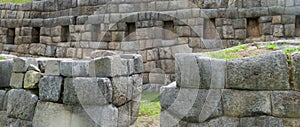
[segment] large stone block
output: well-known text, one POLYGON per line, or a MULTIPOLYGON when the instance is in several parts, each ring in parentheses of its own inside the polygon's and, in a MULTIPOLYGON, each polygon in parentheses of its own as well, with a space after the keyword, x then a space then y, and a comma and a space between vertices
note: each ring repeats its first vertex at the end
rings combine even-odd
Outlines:
POLYGON ((177 54, 175 58, 175 70, 177 85, 178 87, 191 88, 200 88, 200 78, 199 65, 198 67, 196 56, 192 54, 177 54))
POLYGON ((38 66, 38 64, 36 60, 35 59, 27 58, 22 58, 18 57, 20 58, 14 58, 13 72, 23 73, 27 71, 27 69, 30 65, 31 64, 35 66, 38 66))
POLYGON ((24 74, 25 73, 12 73, 12 75, 10 81, 10 86, 13 88, 20 89, 18 88, 23 88, 24 74))
POLYGON ((45 69, 45 75, 60 75, 60 61, 58 60, 49 60, 46 62, 45 69))
POLYGON ((260 127, 264 126, 271 127, 283 127, 283 121, 282 119, 270 116, 261 116, 257 117, 245 117, 240 119, 240 126, 245 127, 255 127, 253 126, 260 127))
POLYGON ((141 55, 137 55, 133 54, 134 55, 129 54, 131 55, 126 54, 125 55, 121 55, 121 58, 126 59, 133 59, 134 61, 134 73, 140 73, 144 72, 143 59, 141 55))
POLYGON ((39 82, 39 94, 40 100, 45 101, 51 101, 55 102, 59 101, 62 89, 63 78, 59 76, 46 76, 42 78, 41 78, 39 82))
POLYGON ((34 89, 38 87, 38 85, 39 81, 42 76, 43 75, 39 72, 31 70, 30 70, 26 72, 24 79, 24 88, 27 89, 34 89))
POLYGON ((73 82, 73 86, 75 89, 76 94, 81 105, 96 105, 100 106, 101 105, 105 105, 111 103, 113 92, 113 88, 109 79, 105 78, 74 78, 73 82))
POLYGON ((46 126, 51 127, 53 126, 58 127, 83 127, 92 127, 93 125, 89 117, 87 117, 81 114, 74 111, 76 113, 73 113, 73 109, 71 106, 60 104, 49 102, 43 102, 39 101, 36 108, 35 115, 33 119, 33 126, 38 127, 46 126))
POLYGON ((234 116, 238 117, 245 116, 251 116, 254 114, 266 114, 271 115, 271 107, 270 92, 264 91, 247 91, 229 90, 228 89, 223 91, 222 99, 223 101, 223 107, 225 115, 230 116, 234 116))
POLYGON ((271 53, 265 54, 259 56, 246 58, 236 59, 231 59, 227 61, 227 83, 226 88, 242 89, 255 90, 280 90, 289 89, 289 78, 288 71, 289 73, 286 55, 281 51, 276 51, 271 53))
POLYGON ((38 96, 29 91, 27 91, 20 89, 13 89, 8 92, 7 107, 7 111, 8 117, 17 118, 19 119, 31 121, 33 118, 36 105, 38 100, 38 96))
POLYGON ((7 118, 6 122, 4 127, 32 127, 32 122, 31 121, 18 119, 12 118, 7 118))
POLYGON ((273 116, 284 117, 290 117, 299 118, 300 116, 300 94, 299 92, 289 91, 274 91, 272 94, 272 114, 273 116))
POLYGON ((132 77, 116 77, 112 79, 113 91, 113 104, 117 106, 120 106, 124 104, 134 98, 132 96, 134 85, 133 87, 133 82, 132 77))
POLYGON ((300 53, 293 53, 291 59, 292 59, 293 75, 293 80, 294 78, 293 82, 294 88, 296 91, 300 91, 300 53))
POLYGON ((98 58, 95 59, 90 62, 90 69, 91 73, 98 77, 113 77, 121 74, 122 69, 120 68, 122 65, 121 61, 121 57, 117 55, 113 56, 109 56, 98 58))
POLYGON ((66 104, 79 104, 79 102, 76 91, 75 89, 73 80, 75 79, 72 78, 65 78, 64 80, 64 84, 63 99, 63 103, 66 104))
POLYGON ((4 88, 5 87, 9 87, 10 85, 10 81, 12 73, 13 67, 13 61, 11 60, 0 60, 0 75, 1 73, 0 80, 0 87, 4 88))
POLYGON ((89 61, 83 60, 64 60, 66 61, 61 61, 60 66, 60 74, 67 77, 86 77, 90 75, 90 69, 89 71, 90 67, 89 69, 90 66, 89 61))

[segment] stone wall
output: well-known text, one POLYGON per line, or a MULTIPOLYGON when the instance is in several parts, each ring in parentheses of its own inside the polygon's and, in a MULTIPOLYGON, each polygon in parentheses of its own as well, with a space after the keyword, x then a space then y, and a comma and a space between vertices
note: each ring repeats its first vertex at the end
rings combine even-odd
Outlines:
POLYGON ((134 123, 137 119, 142 88, 142 79, 143 65, 141 55, 112 55, 89 60, 59 59, 61 58, 32 58, 18 57, 13 59, 12 75, 10 83, 11 91, 0 90, 0 126, 15 127, 32 126, 36 127, 53 126, 76 127, 116 126, 121 127, 128 126, 134 123))
MULTIPOLYGON (((166 0, 151 0, 135 1, 129 0, 125 1, 117 0, 48 0, 44 1, 36 1, 20 5, 10 4, 0 4, 1 15, 0 26, 0 52, 7 54, 12 54, 20 56, 31 56, 35 57, 39 56, 65 58, 88 58, 96 50, 106 50, 113 51, 119 54, 135 53, 142 54, 145 68, 144 79, 144 84, 167 84, 175 80, 174 69, 174 54, 179 53, 186 53, 210 51, 230 47, 236 45, 240 42, 250 42, 259 40, 266 41, 289 38, 295 38, 299 37, 300 22, 299 11, 300 9, 298 0, 257 0, 253 1, 243 0, 176 0, 172 1, 166 0)), ((149 89, 158 89, 158 87, 150 87, 149 89)))
POLYGON ((162 127, 179 126, 195 127, 197 126, 206 127, 215 126, 238 127, 263 126, 292 127, 300 127, 300 101, 299 76, 298 72, 299 68, 299 52, 293 53, 288 61, 286 55, 280 50, 276 51, 258 56, 226 60, 212 58, 206 55, 196 54, 178 54, 175 59, 176 67, 176 83, 161 88, 161 104, 162 110, 160 123, 162 127))

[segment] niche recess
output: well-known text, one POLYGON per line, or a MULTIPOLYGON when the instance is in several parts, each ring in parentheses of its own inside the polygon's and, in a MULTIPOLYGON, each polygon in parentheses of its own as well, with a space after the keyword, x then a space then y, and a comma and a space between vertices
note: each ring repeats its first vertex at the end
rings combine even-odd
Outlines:
POLYGON ((296 37, 300 37, 300 15, 297 15, 296 17, 296 21, 295 24, 296 22, 295 27, 296 37))
POLYGON ((126 27, 127 25, 125 33, 126 39, 128 41, 132 41, 136 40, 136 24, 134 23, 126 23, 126 27))
POLYGON ((176 36, 174 28, 174 22, 172 21, 164 21, 163 30, 164 28, 163 32, 164 31, 163 35, 163 39, 166 40, 171 40, 176 38, 176 36))
POLYGON ((32 43, 39 43, 40 41, 40 27, 33 27, 32 32, 32 43))
POLYGON ((217 37, 217 33, 215 25, 215 19, 213 18, 211 19, 204 19, 204 23, 203 36, 204 39, 216 39, 217 37))
POLYGON ((7 35, 7 39, 6 44, 14 44, 15 34, 15 28, 8 28, 7 35))
POLYGON ((259 38, 260 36, 260 30, 259 25, 258 18, 248 18, 247 21, 247 38, 259 38))
POLYGON ((61 42, 69 42, 70 41, 70 37, 69 26, 62 26, 61 33, 61 42))

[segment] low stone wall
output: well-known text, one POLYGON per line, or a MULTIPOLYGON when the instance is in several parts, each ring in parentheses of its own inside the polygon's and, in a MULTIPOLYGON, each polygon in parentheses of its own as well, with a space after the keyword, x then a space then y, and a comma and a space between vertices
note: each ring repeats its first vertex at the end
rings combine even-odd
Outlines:
POLYGON ((142 88, 142 79, 141 72, 143 72, 143 63, 140 55, 115 55, 102 57, 91 60, 58 59, 52 58, 13 58, 13 69, 10 85, 13 88, 7 92, 3 90, 0 93, 0 122, 0 126, 14 127, 23 126, 45 127, 46 126, 82 127, 109 126, 117 126, 121 127, 128 126, 134 123, 137 119, 142 88))
POLYGON ((214 126, 238 127, 239 126, 245 127, 256 126, 277 126, 300 127, 300 89, 299 76, 300 62, 299 64, 300 53, 297 52, 292 55, 289 61, 286 55, 280 50, 258 56, 226 60, 212 58, 201 54, 178 54, 175 59, 176 67, 176 83, 161 88, 161 105, 162 109, 161 116, 161 127, 180 126, 186 126, 190 127, 199 126, 203 127, 214 126))

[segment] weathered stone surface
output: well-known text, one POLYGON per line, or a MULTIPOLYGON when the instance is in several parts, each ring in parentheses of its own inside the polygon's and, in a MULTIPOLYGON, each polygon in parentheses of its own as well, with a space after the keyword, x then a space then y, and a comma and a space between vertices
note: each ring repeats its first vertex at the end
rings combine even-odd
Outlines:
POLYGON ((90 62, 90 69, 91 73, 98 77, 111 77, 116 76, 121 74, 121 68, 120 68, 122 65, 120 56, 116 55, 117 56, 109 56, 95 59, 90 62))
POLYGON ((63 103, 66 104, 79 104, 79 102, 76 91, 75 89, 73 80, 75 79, 72 78, 65 78, 64 80, 64 84, 63 99, 63 103))
POLYGON ((7 104, 6 100, 7 102, 6 97, 6 91, 4 90, 0 90, 0 110, 6 110, 7 105, 6 102, 7 104))
POLYGON ((26 59, 27 58, 23 58, 17 57, 19 58, 14 58, 13 62, 14 60, 13 72, 16 72, 23 73, 27 71, 29 65, 31 64, 35 66, 38 66, 37 60, 36 62, 35 60, 30 58, 26 59))
POLYGON ((33 70, 31 71, 41 72, 41 71, 38 66, 37 66, 30 64, 27 69, 27 71, 33 70))
POLYGON ((271 107, 270 92, 264 91, 259 92, 257 91, 248 91, 230 90, 224 90, 223 93, 222 97, 223 103, 223 108, 225 115, 230 116, 234 116, 238 117, 245 116, 251 116, 254 114, 266 114, 271 115, 271 107))
POLYGON ((24 78, 24 88, 27 89, 34 89, 38 87, 38 84, 41 77, 42 76, 40 72, 38 72, 30 70, 31 71, 27 71, 24 78))
POLYGON ((199 85, 200 79, 200 72, 195 55, 191 54, 177 54, 175 58, 175 70, 177 85, 178 87, 189 88, 200 88, 200 83, 199 85))
POLYGON ((168 109, 174 102, 176 99, 178 95, 180 89, 176 87, 176 82, 174 82, 172 83, 167 86, 162 86, 160 89, 160 103, 162 110, 168 109))
POLYGON ((163 127, 179 127, 180 120, 181 119, 177 118, 170 113, 166 110, 165 111, 161 111, 160 118, 161 118, 160 121, 160 126, 163 127))
POLYGON ((126 55, 121 55, 121 58, 126 59, 133 59, 134 61, 134 73, 140 73, 144 72, 143 59, 141 55, 131 54, 124 54, 126 55))
POLYGON ((11 60, 0 60, 0 75, 1 73, 0 80, 0 87, 9 87, 10 83, 11 75, 12 77, 13 67, 13 61, 11 60))
POLYGON ((194 127, 221 127, 219 126, 226 127, 239 127, 239 118, 229 117, 224 116, 222 117, 216 118, 209 121, 210 122, 198 123, 189 123, 185 126, 194 127))
POLYGON ((133 82, 132 77, 116 77, 112 79, 113 91, 113 104, 117 106, 120 106, 124 104, 132 99, 133 86, 133 82))
POLYGON ((45 75, 60 75, 60 61, 58 60, 49 60, 46 62, 45 69, 45 75))
POLYGON ((64 60, 66 61, 61 61, 60 66, 60 74, 67 77, 86 77, 90 75, 89 65, 90 67, 89 61, 81 60, 64 60))
POLYGON ((20 89, 13 89, 8 92, 7 112, 8 116, 8 117, 17 118, 24 120, 27 120, 31 121, 34 115, 35 108, 38 100, 38 96, 29 91, 27 91, 20 89))
POLYGON ((32 122, 30 121, 17 119, 11 118, 9 118, 6 120, 5 127, 32 127, 32 122))
POLYGON ((283 124, 283 120, 280 118, 278 118, 270 116, 262 116, 258 117, 249 117, 241 118, 240 121, 240 126, 245 127, 251 127, 255 126, 259 127, 266 126, 270 127, 274 126, 278 127, 282 127, 284 126, 283 124))
POLYGON ((109 103, 111 103, 113 91, 112 90, 112 86, 110 80, 106 78, 75 78, 73 81, 74 86, 76 94, 81 105, 96 105, 100 106, 101 105, 105 105, 109 103))
POLYGON ((281 51, 276 51, 271 53, 260 55, 262 56, 253 57, 238 59, 232 59, 227 61, 227 83, 226 88, 244 89, 257 90, 280 90, 289 89, 289 85, 288 68, 286 55, 281 51))
POLYGON ((91 58, 94 59, 100 57, 110 56, 117 55, 115 52, 111 51, 99 50, 95 50, 97 51, 93 51, 91 54, 91 58))
POLYGON ((284 117, 290 117, 299 118, 300 116, 300 94, 299 92, 287 91, 274 91, 272 94, 272 114, 273 116, 284 117))
POLYGON ((88 127, 92 127, 92 125, 90 122, 88 117, 84 116, 82 116, 82 114, 77 113, 73 113, 73 110, 71 106, 60 104, 48 102, 43 102, 39 101, 36 108, 35 115, 33 119, 33 126, 37 127, 46 126, 55 126, 60 127, 58 126, 71 127, 78 127, 83 126, 88 127))
POLYGON ((211 88, 212 89, 223 89, 225 85, 226 75, 226 60, 216 59, 208 57, 202 56, 197 56, 197 63, 199 67, 200 82, 199 83, 200 87, 199 88, 207 89, 211 88))
POLYGON ((295 53, 293 54, 292 54, 291 58, 292 60, 293 72, 293 76, 294 82, 293 80, 294 89, 298 91, 300 91, 300 53, 295 53))
POLYGON ((14 88, 18 89, 23 88, 24 74, 25 73, 12 73, 10 84, 11 87, 14 88))
POLYGON ((296 127, 300 126, 300 118, 283 118, 283 123, 285 127, 296 127))
POLYGON ((6 122, 7 120, 7 116, 6 111, 0 111, 0 125, 1 127, 5 127, 6 122))
POLYGON ((51 101, 55 102, 59 101, 61 93, 62 86, 63 80, 63 78, 59 76, 46 76, 42 78, 41 78, 39 82, 39 94, 40 100, 45 101, 51 101))

